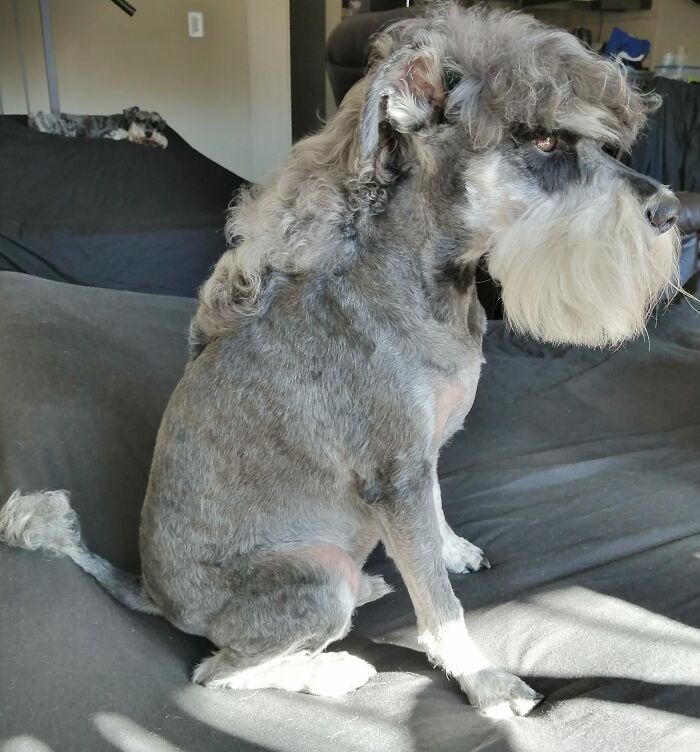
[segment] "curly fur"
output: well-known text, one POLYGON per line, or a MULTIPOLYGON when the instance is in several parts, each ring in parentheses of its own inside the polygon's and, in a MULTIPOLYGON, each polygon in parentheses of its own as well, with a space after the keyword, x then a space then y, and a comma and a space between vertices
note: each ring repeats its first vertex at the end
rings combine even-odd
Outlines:
POLYGON ((227 226, 228 241, 240 241, 239 248, 226 252, 200 293, 200 307, 191 329, 191 343, 196 351, 211 339, 230 331, 241 317, 257 313, 274 294, 287 275, 350 261, 355 250, 353 239, 370 218, 382 213, 390 187, 406 170, 434 170, 432 138, 439 129, 467 129, 474 152, 483 152, 509 139, 514 128, 575 130, 621 149, 629 149, 649 112, 660 104, 655 95, 643 95, 626 81, 624 69, 587 51, 571 34, 545 26, 529 16, 438 4, 423 17, 394 24, 375 40, 372 66, 367 77, 350 91, 335 117, 320 132, 298 143, 281 169, 262 186, 243 194, 231 210, 227 226), (436 117, 436 106, 443 121, 430 128, 423 127, 436 117))
MULTIPOLYGON (((510 128, 515 125, 550 130, 585 127, 590 135, 626 150, 632 145, 649 112, 660 106, 660 99, 654 94, 645 95, 627 82, 625 69, 613 61, 601 58, 584 47, 570 33, 546 26, 530 16, 480 9, 464 10, 452 4, 439 4, 427 12, 426 19, 413 19, 393 25, 375 42, 374 85, 366 113, 375 120, 366 120, 363 127, 366 152, 375 146, 377 102, 383 95, 382 82, 392 80, 392 63, 402 57, 415 58, 427 49, 433 58, 456 84, 446 93, 445 110, 448 119, 466 124, 476 148, 488 148, 508 137, 510 128)), ((405 104, 411 94, 403 88, 397 98, 405 104)))

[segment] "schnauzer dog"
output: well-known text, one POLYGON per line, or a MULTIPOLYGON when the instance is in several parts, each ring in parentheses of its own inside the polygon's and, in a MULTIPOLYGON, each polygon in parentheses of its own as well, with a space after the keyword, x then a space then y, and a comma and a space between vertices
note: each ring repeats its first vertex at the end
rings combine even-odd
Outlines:
POLYGON ((191 358, 167 408, 157 440, 141 525, 142 580, 132 580, 86 550, 64 492, 12 495, 0 522, 6 542, 67 554, 129 606, 161 614, 181 630, 209 638, 219 650, 196 668, 193 680, 212 687, 285 689, 334 696, 362 686, 376 670, 348 653, 323 651, 349 631, 354 609, 389 592, 385 581, 362 571, 365 560, 380 539, 398 567, 416 610, 419 636, 430 660, 455 678, 473 705, 491 716, 525 715, 542 698, 520 679, 493 666, 471 639, 448 576, 490 566, 481 549, 453 533, 442 511, 436 467, 440 447, 458 430, 471 407, 481 367, 485 316, 476 296, 475 269, 481 259, 501 286, 505 315, 513 329, 550 342, 612 347, 642 332, 648 315, 677 272, 676 199, 666 188, 622 165, 605 152, 628 149, 657 100, 630 87, 617 64, 594 55, 569 34, 547 27, 528 17, 439 5, 424 16, 391 26, 375 41, 372 67, 324 129, 296 145, 274 180, 242 197, 228 221, 229 236, 241 244, 224 255, 203 287, 190 334, 191 358))
POLYGON ((115 140, 128 140, 135 143, 163 148, 167 148, 168 142, 167 138, 163 133, 167 126, 166 121, 156 112, 144 111, 135 106, 124 110, 120 114, 104 115, 75 115, 63 113, 56 114, 39 111, 28 116, 28 126, 41 132, 75 138, 105 138, 115 140))

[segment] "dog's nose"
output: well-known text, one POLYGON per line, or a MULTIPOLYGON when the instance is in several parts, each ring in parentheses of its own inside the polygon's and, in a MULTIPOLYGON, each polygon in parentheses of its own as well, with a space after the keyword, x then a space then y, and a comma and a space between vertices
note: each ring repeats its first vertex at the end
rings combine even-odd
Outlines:
POLYGON ((664 233, 671 229, 676 222, 679 215, 680 203, 676 196, 670 193, 665 193, 661 198, 653 203, 651 207, 646 210, 646 218, 648 222, 659 235, 664 233))

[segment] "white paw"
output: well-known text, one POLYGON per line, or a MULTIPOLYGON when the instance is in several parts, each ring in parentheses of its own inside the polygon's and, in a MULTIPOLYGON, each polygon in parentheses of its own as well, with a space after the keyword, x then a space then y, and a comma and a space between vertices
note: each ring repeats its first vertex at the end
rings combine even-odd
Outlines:
POLYGON ((344 652, 326 652, 313 656, 306 651, 285 656, 279 656, 261 664, 239 671, 226 650, 222 650, 200 663, 193 675, 193 681, 211 688, 245 690, 270 688, 331 697, 342 695, 363 685, 376 674, 376 670, 370 663, 344 652))
POLYGON ((493 668, 483 670, 474 675, 460 679, 460 684, 467 695, 471 704, 485 715, 494 718, 508 718, 527 715, 544 697, 530 687, 518 677, 498 669, 493 668))
POLYGON ((460 573, 477 571, 484 568, 489 568, 492 566, 481 549, 468 541, 452 533, 443 542, 442 554, 444 563, 449 572, 460 573))
POLYGON ((329 697, 339 696, 363 686, 371 678, 376 675, 376 668, 362 659, 344 652, 329 652, 319 654, 312 659, 309 672, 306 679, 304 690, 311 694, 329 697))

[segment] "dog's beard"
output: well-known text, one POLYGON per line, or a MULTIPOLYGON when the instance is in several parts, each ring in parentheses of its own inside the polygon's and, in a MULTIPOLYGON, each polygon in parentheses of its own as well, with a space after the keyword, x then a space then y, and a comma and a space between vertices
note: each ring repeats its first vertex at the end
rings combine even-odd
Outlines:
POLYGON ((641 333, 651 312, 661 296, 677 281, 679 241, 676 229, 657 237, 644 221, 642 207, 625 186, 618 183, 615 191, 574 205, 580 193, 556 203, 553 198, 532 207, 514 224, 492 236, 488 256, 489 271, 501 284, 505 317, 515 331, 532 335, 541 340, 559 344, 572 344, 598 347, 615 346, 641 333))

